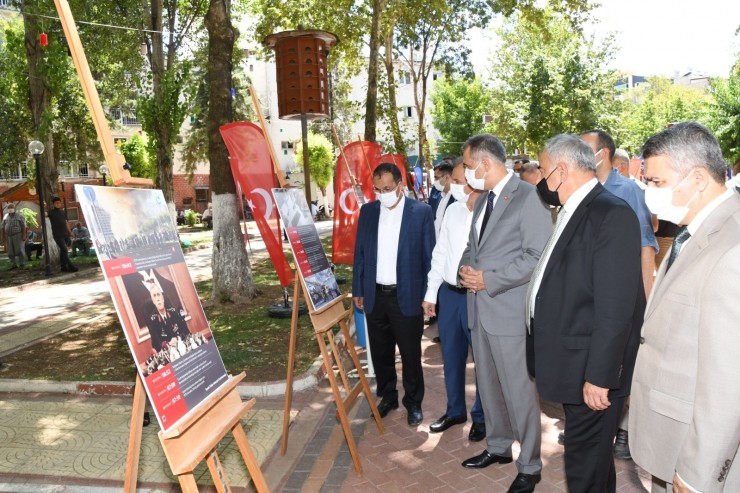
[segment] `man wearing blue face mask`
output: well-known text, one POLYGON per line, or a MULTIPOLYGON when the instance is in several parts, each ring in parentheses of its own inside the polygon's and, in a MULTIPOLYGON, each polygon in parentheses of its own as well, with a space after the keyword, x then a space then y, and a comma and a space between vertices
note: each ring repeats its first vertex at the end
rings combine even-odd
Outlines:
POLYGON ((643 148, 647 180, 646 201, 653 213, 680 226, 670 251, 660 266, 646 311, 633 382, 630 415, 631 452, 636 463, 653 475, 652 491, 697 492, 740 492, 740 467, 736 464, 740 437, 740 360, 736 351, 740 344, 740 309, 735 289, 740 278, 740 196, 724 186, 725 162, 718 143, 709 130, 694 121, 677 124, 648 139, 643 148))
POLYGON ((408 425, 417 427, 423 420, 421 405, 424 395, 424 383, 421 361, 421 340, 423 329, 422 301, 426 290, 426 275, 430 268, 435 239, 433 214, 430 205, 403 197, 400 170, 392 163, 382 163, 373 171, 373 185, 377 200, 363 205, 360 211, 354 257, 352 293, 356 308, 365 311, 372 359, 376 375, 376 393, 381 399, 377 409, 383 418, 392 410, 398 408, 397 376, 395 366, 395 348, 397 344, 402 359, 403 403, 408 412, 408 425))

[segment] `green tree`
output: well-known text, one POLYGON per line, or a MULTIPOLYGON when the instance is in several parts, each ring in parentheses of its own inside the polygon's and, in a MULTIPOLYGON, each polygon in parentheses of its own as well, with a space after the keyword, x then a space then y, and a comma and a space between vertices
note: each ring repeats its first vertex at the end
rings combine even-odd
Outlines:
POLYGON ((619 146, 624 148, 634 154, 639 154, 641 147, 648 138, 666 128, 667 124, 690 120, 704 120, 706 106, 711 99, 708 95, 697 89, 674 84, 667 78, 653 77, 648 80, 648 84, 641 85, 627 95, 625 105, 619 126, 614 135, 619 146))
MULTIPOLYGON (((323 196, 326 197, 326 188, 330 183, 334 174, 334 161, 333 147, 330 141, 323 135, 319 134, 309 133, 308 138, 309 166, 309 171, 311 178, 315 181, 323 196)), ((299 146, 294 157, 295 162, 301 166, 303 163, 303 146, 299 146)))
POLYGON ((549 137, 562 132, 578 132, 598 126, 610 132, 614 130, 621 105, 614 87, 619 74, 605 68, 612 57, 613 41, 608 35, 603 44, 596 43, 593 38, 585 35, 580 27, 585 14, 582 10, 578 15, 559 12, 547 7, 536 17, 522 13, 507 20, 499 31, 502 41, 500 48, 495 52, 490 83, 492 87, 491 113, 494 120, 486 126, 486 130, 500 135, 511 150, 536 152, 549 137))
POLYGON ((149 137, 150 154, 156 159, 158 173, 156 183, 162 190, 173 216, 175 212, 173 178, 174 148, 180 128, 187 114, 194 91, 190 78, 192 63, 183 46, 197 35, 208 7, 208 0, 196 0, 189 2, 145 0, 141 2, 141 19, 144 27, 140 41, 146 45, 151 87, 141 87, 143 95, 137 102, 138 115, 144 131, 149 137))
POLYGON ((712 79, 709 92, 713 99, 708 106, 707 123, 718 139, 725 158, 734 164, 736 173, 740 166, 740 59, 738 59, 731 72, 728 80, 712 79))
POLYGON ((119 144, 119 150, 125 158, 127 163, 131 166, 130 172, 132 176, 155 179, 157 172, 155 164, 152 161, 149 154, 146 138, 135 133, 130 139, 123 143, 119 144))
POLYGON ((463 78, 457 80, 448 78, 444 78, 435 82, 431 95, 433 107, 431 114, 434 126, 439 132, 443 141, 438 146, 440 154, 459 154, 461 145, 467 138, 480 132, 483 126, 483 117, 487 112, 490 106, 488 94, 486 90, 479 80, 470 81, 463 78))
POLYGON ((0 79, 0 119, 3 123, 3 137, 0 141, 0 171, 8 171, 17 172, 18 165, 26 161, 28 156, 27 144, 31 139, 30 110, 28 104, 27 63, 22 45, 23 39, 23 27, 21 21, 0 21, 0 71, 3 75, 0 79))

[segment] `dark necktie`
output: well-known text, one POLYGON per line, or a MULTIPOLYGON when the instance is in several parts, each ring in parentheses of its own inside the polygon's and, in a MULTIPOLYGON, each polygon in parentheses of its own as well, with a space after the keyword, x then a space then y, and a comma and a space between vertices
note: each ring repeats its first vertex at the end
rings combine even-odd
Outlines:
POLYGON ((688 240, 691 236, 686 226, 683 226, 678 229, 673 241, 671 250, 666 269, 666 273, 671 266, 674 262, 678 256, 682 247, 683 243, 688 240))
POLYGON ((479 244, 482 237, 489 219, 492 211, 495 194, 493 191, 489 191, 487 197, 486 207, 481 226, 479 236, 479 244))

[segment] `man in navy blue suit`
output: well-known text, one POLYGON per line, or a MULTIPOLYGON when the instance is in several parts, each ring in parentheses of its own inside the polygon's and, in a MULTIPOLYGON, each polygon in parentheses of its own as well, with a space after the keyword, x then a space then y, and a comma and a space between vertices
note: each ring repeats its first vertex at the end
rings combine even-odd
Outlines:
POLYGON ((404 197, 399 169, 394 164, 382 163, 373 171, 373 186, 378 200, 363 205, 360 212, 354 257, 352 297, 357 308, 365 311, 372 359, 376 375, 376 395, 381 398, 378 408, 381 418, 398 407, 397 376, 395 366, 395 347, 398 346, 402 361, 402 380, 405 393, 402 402, 408 413, 409 426, 419 425, 423 419, 421 405, 424 395, 424 384, 421 360, 421 340, 423 329, 422 303, 426 289, 427 274, 430 269, 435 239, 433 214, 430 206, 404 197))

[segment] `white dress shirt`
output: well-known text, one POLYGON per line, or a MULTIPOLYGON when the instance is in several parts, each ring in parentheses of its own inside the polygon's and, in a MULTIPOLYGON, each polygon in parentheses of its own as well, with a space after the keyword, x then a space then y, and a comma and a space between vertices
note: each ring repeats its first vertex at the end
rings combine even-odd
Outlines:
POLYGON ((436 210, 434 223, 435 231, 435 238, 439 237, 442 220, 445 215, 446 209, 448 204, 451 197, 451 192, 441 192, 441 198, 439 202, 436 210))
MULTIPOLYGON (((507 175, 491 190, 495 195, 493 203, 494 208, 499 198, 501 192, 513 175, 513 171, 507 169, 507 175)), ((476 220, 475 226, 478 234, 479 239, 481 234, 481 229, 483 218, 485 214, 485 206, 481 211, 476 220)), ((487 192, 484 192, 484 197, 487 192)))
POLYGON ((456 202, 449 206, 441 225, 441 229, 433 253, 431 264, 431 269, 428 275, 427 288, 424 300, 431 303, 436 303, 438 291, 443 281, 453 286, 457 284, 458 269, 460 260, 467 245, 473 214, 464 202, 456 202))
POLYGON ((403 212, 406 199, 403 196, 396 206, 392 209, 388 209, 381 204, 378 227, 377 252, 377 260, 376 283, 386 285, 395 285, 397 282, 397 262, 398 248, 403 212))
POLYGON ((598 179, 594 178, 584 184, 573 193, 562 207, 558 214, 563 216, 556 224, 556 228, 552 234, 551 240, 548 240, 546 247, 541 256, 542 268, 536 269, 533 277, 530 281, 533 285, 531 292, 529 317, 534 318, 536 296, 538 291, 548 262, 553 249, 571 217, 580 204, 598 183, 598 179))

